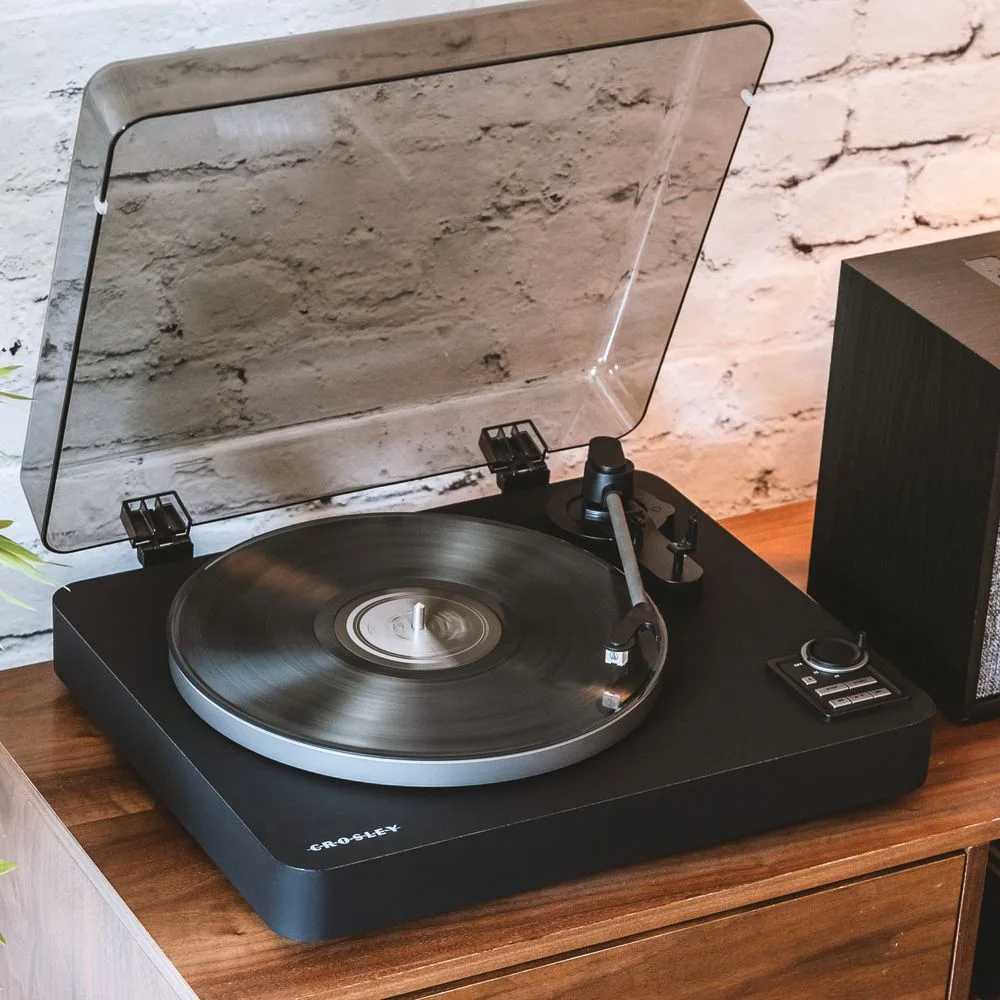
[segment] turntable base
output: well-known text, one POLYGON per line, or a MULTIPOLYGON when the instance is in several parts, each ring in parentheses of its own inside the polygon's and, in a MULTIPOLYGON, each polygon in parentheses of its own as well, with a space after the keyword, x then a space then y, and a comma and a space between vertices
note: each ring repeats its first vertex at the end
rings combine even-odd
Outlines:
MULTIPOLYGON (((0 672, 0 741, 15 759, 0 759, 0 795, 19 817, 5 850, 32 863, 7 876, 0 897, 0 924, 8 937, 3 976, 28 984, 26 996, 68 997, 82 974, 107 998, 242 1000, 251 986, 255 1000, 371 1000, 411 993, 460 1000, 607 996, 659 997, 664 982, 680 982, 694 995, 784 996, 877 995, 886 982, 905 982, 914 996, 967 998, 987 842, 1000 836, 1000 721, 962 728, 940 720, 935 728, 933 769, 922 789, 895 803, 597 876, 398 928, 317 946, 277 940, 87 719, 47 664, 0 672), (79 927, 79 909, 52 908, 50 883, 80 904, 91 893, 86 927, 79 927), (111 962, 95 971, 93 943, 109 942, 111 962), (961 880, 940 877, 944 865, 964 868, 961 880), (867 902, 866 921, 859 928, 856 913, 867 902), (32 960, 58 953, 59 964, 32 960)), ((756 551, 803 585, 809 541, 809 505, 801 504, 727 522, 756 551)))
MULTIPOLYGON (((80 583, 56 595, 55 652, 58 675, 154 790, 273 929, 290 938, 314 940, 357 933, 478 902, 884 800, 919 786, 925 777, 932 703, 883 664, 881 670, 913 697, 874 711, 826 722, 768 669, 767 660, 793 652, 810 636, 844 631, 824 611, 707 517, 703 520, 700 558, 715 576, 698 602, 670 607, 671 657, 664 688, 647 721, 626 740, 588 760, 552 774, 480 788, 409 789, 341 782, 278 765, 231 743, 192 714, 170 681, 163 624, 173 596, 199 562, 152 568, 80 583)), ((548 531, 544 487, 460 505, 454 511, 548 531)), ((642 487, 685 510, 691 505, 663 482, 642 475, 642 487)))

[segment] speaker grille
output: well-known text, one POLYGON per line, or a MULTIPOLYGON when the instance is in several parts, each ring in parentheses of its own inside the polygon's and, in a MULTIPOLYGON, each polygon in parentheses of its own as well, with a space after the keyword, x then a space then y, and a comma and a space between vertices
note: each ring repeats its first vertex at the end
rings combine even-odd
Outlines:
POLYGON ((984 636, 976 695, 977 699, 986 698, 1000 694, 1000 533, 998 533, 997 543, 992 568, 992 577, 990 593, 986 613, 984 636))

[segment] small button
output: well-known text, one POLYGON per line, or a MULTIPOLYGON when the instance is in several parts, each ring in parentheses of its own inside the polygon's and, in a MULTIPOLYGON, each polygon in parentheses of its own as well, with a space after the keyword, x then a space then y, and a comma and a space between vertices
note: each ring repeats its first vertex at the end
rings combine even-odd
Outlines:
POLYGON ((848 685, 844 683, 838 683, 836 684, 828 685, 816 689, 815 693, 820 696, 823 697, 840 693, 848 690, 848 685))
POLYGON ((850 695, 849 700, 851 704, 858 704, 870 701, 874 698, 873 692, 861 692, 861 693, 850 695))
POLYGON ((801 682, 804 686, 810 687, 817 684, 817 677, 810 675, 805 675, 800 678, 801 682))
POLYGON ((847 697, 839 697, 830 699, 829 706, 834 709, 838 709, 850 706, 852 703, 851 698, 847 697))
POLYGON ((879 682, 873 677, 868 676, 846 682, 846 685, 849 690, 853 690, 874 685, 879 682))
POLYGON ((891 696, 892 692, 888 689, 884 687, 880 687, 868 693, 871 699, 880 699, 891 696))

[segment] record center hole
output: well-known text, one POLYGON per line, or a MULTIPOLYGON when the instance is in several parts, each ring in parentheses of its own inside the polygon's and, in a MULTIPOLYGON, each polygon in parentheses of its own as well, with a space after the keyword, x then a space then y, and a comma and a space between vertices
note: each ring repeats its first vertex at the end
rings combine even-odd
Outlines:
MULTIPOLYGON (((410 612, 397 615, 389 622, 392 633, 401 639, 413 643, 434 639, 442 641, 460 641, 467 630, 468 624, 462 615, 447 607, 437 609, 422 602, 416 602, 410 612)), ((366 631, 366 619, 361 615, 360 626, 362 636, 370 638, 374 645, 378 643, 380 633, 378 624, 369 625, 370 631, 366 631)))
POLYGON ((486 605, 462 593, 450 593, 422 587, 393 590, 357 599, 341 609, 337 616, 336 629, 340 640, 357 655, 374 663, 411 667, 415 669, 442 669, 463 665, 481 659, 494 649, 500 641, 502 629, 499 617, 486 605))

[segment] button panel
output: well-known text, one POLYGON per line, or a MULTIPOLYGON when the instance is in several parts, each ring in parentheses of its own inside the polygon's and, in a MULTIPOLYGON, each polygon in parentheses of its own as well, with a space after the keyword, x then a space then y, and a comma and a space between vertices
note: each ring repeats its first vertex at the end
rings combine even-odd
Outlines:
POLYGON ((879 682, 874 676, 867 675, 857 679, 845 683, 846 684, 847 689, 853 691, 862 688, 866 688, 878 684, 879 682))
POLYGON ((826 697, 844 692, 849 690, 849 685, 844 683, 836 683, 816 688, 815 693, 817 696, 826 697))
POLYGON ((842 716, 875 709, 884 705, 909 700, 907 696, 895 685, 877 671, 868 662, 860 675, 831 683, 834 678, 813 669, 799 654, 768 661, 770 669, 780 677, 805 701, 829 721, 842 716))

